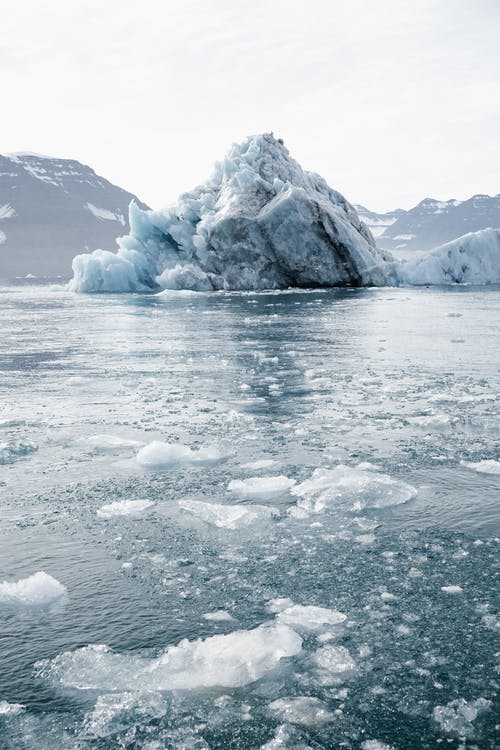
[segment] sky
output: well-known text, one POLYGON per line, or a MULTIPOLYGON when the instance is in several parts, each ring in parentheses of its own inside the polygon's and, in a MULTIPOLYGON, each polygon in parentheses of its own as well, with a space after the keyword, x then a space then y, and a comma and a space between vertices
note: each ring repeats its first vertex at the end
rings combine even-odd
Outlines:
POLYGON ((253 133, 271 131, 282 139, 303 167, 321 174, 350 200, 378 211, 410 207, 426 197, 464 199, 475 193, 500 194, 500 0, 137 0, 19 0, 3 5, 0 22, 0 152, 29 151, 76 159, 93 167, 97 172, 158 209, 175 201, 177 195, 204 181, 232 144, 253 133))

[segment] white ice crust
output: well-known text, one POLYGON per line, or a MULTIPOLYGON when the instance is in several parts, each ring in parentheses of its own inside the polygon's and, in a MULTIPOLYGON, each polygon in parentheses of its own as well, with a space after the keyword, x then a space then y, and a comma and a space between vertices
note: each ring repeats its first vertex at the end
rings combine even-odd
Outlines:
POLYGON ((214 172, 206 183, 179 197, 177 205, 158 211, 142 211, 133 202, 130 207, 130 235, 118 239, 119 251, 115 253, 104 250, 77 256, 73 262, 74 276, 69 288, 78 292, 122 292, 161 289, 207 291, 223 289, 236 290, 280 289, 290 287, 346 285, 378 285, 384 283, 391 257, 377 249, 371 233, 359 218, 355 209, 320 176, 303 170, 281 142, 270 133, 247 137, 241 144, 234 144, 223 161, 216 164, 214 172))

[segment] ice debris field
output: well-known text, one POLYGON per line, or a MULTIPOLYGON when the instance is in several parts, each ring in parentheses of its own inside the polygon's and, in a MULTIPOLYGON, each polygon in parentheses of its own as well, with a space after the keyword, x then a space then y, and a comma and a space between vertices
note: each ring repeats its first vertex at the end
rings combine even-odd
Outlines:
POLYGON ((0 333, 0 491, 3 503, 0 536, 0 750, 387 750, 433 749, 494 750, 498 734, 498 577, 500 458, 498 450, 500 293, 497 287, 387 288, 203 294, 79 295, 31 282, 0 288, 4 321, 0 333))
POLYGON ((179 197, 177 204, 163 210, 142 210, 132 201, 129 212, 130 234, 117 239, 118 252, 101 249, 75 257, 70 289, 77 292, 119 292, 177 290, 194 291, 284 289, 289 287, 374 286, 469 284, 500 284, 500 229, 491 228, 465 235, 436 249, 418 260, 399 261, 377 247, 371 232, 360 219, 354 207, 319 175, 305 171, 291 156, 281 140, 269 133, 249 137, 239 144, 234 144, 222 162, 217 163, 213 173, 206 183, 179 197))

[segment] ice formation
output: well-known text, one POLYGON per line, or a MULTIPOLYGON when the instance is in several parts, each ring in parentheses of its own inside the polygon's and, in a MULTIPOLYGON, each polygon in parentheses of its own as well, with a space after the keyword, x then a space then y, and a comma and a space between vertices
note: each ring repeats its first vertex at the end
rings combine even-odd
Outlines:
POLYGON ((355 209, 319 175, 304 171, 290 155, 282 141, 268 134, 247 137, 242 143, 234 145, 206 183, 181 196, 176 205, 161 211, 143 211, 133 202, 130 207, 130 235, 118 239, 118 253, 101 250, 75 257, 73 264, 73 278, 69 287, 76 292, 120 292, 168 289, 207 291, 222 289, 247 290, 344 285, 383 285, 392 258, 376 248, 372 235, 359 218, 355 209))
POLYGON ((153 441, 140 449, 136 456, 137 462, 143 467, 152 469, 163 468, 179 464, 202 463, 209 463, 221 460, 224 456, 217 447, 208 445, 195 450, 181 443, 169 443, 161 441, 153 441))
POLYGON ((408 484, 394 479, 387 475, 371 470, 343 465, 339 465, 332 469, 320 468, 315 470, 311 478, 292 488, 291 493, 298 497, 297 505, 307 511, 318 513, 323 511, 329 506, 351 504, 353 510, 359 510, 365 508, 378 508, 405 503, 417 494, 415 488, 408 484))
POLYGON ((434 720, 439 724, 444 732, 449 735, 462 738, 469 738, 473 736, 474 732, 473 722, 475 721, 478 715, 491 708, 491 702, 481 697, 476 700, 469 702, 462 698, 456 699, 444 706, 436 706, 433 713, 434 720))
POLYGON ((15 582, 9 582, 5 581, 0 584, 0 606, 5 605, 24 607, 28 608, 33 607, 41 607, 49 605, 67 595, 67 591, 64 585, 51 576, 41 570, 25 579, 21 579, 15 582))
POLYGON ((442 245, 419 259, 401 263, 397 269, 398 284, 421 285, 434 285, 463 283, 472 284, 500 284, 500 229, 489 228, 476 232, 472 232, 442 245))
POLYGON ((15 716, 21 713, 25 710, 25 706, 22 704, 14 703, 10 703, 4 700, 0 700, 0 716, 15 716))
POLYGON ((220 528, 232 529, 232 530, 246 527, 258 522, 261 523, 270 520, 278 514, 277 510, 268 506, 243 504, 239 505, 231 505, 211 503, 207 502, 188 499, 178 501, 179 507, 205 522, 220 528))
POLYGON ((320 726, 334 721, 335 717, 333 713, 327 709, 324 703, 319 698, 304 696, 277 699, 269 704, 269 710, 281 720, 281 721, 304 726, 320 726))
POLYGON ((470 469, 479 473, 492 474, 500 474, 500 461, 495 460, 485 460, 477 462, 461 462, 464 466, 470 469))
POLYGON ((302 648, 302 639, 293 629, 280 623, 266 623, 251 630, 238 630, 225 635, 215 635, 206 639, 183 640, 176 646, 170 646, 156 659, 114 653, 105 646, 88 646, 75 651, 62 653, 53 660, 40 662, 37 666, 42 676, 47 677, 63 687, 78 689, 116 691, 144 691, 189 690, 216 687, 239 687, 252 683, 277 667, 282 659, 299 654, 302 648))
POLYGON ((251 477, 241 480, 231 480, 228 485, 228 490, 236 494, 252 497, 276 495, 287 491, 295 485, 295 480, 289 478, 283 475, 273 476, 251 477))
POLYGON ((304 605, 292 604, 278 612, 277 617, 278 621, 296 630, 300 633, 310 633, 319 632, 331 626, 339 626, 347 619, 345 614, 336 610, 312 605, 304 605))
POLYGON ((102 519, 108 519, 119 516, 132 516, 140 514, 145 510, 154 505, 154 502, 146 499, 141 500, 127 500, 117 501, 104 505, 97 510, 97 516, 102 519))

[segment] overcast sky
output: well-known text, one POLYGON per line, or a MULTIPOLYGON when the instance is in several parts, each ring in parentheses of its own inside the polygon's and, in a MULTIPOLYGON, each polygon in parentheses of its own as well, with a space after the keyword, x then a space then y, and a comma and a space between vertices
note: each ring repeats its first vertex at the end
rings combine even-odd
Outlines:
POLYGON ((500 193, 500 0, 177 0, 43 0, 16 0, 3 6, 0 18, 0 153, 25 150, 78 159, 156 208, 174 201, 177 195, 204 180, 232 143, 253 132, 274 131, 305 168, 318 172, 350 200, 378 210, 412 206, 426 196, 463 199, 476 192, 500 193))

